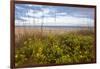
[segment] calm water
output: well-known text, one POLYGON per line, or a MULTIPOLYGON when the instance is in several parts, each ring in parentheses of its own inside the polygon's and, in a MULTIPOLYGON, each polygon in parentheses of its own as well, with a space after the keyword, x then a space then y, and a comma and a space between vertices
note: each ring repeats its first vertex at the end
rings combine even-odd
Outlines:
MULTIPOLYGON (((80 26, 43 26, 42 28, 45 29, 62 29, 66 30, 71 29, 80 29, 78 30, 83 29, 93 29, 93 27, 80 26)), ((41 26, 16 26, 16 28, 21 28, 34 29, 39 29, 40 28, 41 29, 41 26)))

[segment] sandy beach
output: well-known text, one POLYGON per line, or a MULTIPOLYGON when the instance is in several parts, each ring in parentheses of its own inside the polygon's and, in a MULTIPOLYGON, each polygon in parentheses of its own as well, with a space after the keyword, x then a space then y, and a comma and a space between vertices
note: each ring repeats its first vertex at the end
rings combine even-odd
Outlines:
POLYGON ((15 29, 15 33, 16 35, 19 34, 29 33, 30 34, 34 33, 37 34, 42 32, 44 34, 51 34, 49 33, 57 34, 61 34, 71 32, 75 32, 81 30, 88 30, 88 28, 46 28, 44 27, 41 31, 41 28, 31 28, 27 27, 29 28, 25 27, 16 27, 15 29))

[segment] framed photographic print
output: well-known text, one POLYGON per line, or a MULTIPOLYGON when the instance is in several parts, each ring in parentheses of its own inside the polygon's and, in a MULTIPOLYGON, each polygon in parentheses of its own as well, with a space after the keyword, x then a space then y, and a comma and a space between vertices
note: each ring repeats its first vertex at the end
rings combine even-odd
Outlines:
POLYGON ((70 4, 52 3, 42 2, 24 1, 11 1, 11 68, 16 68, 33 67, 46 66, 65 65, 81 64, 96 63, 96 6, 92 5, 80 5, 70 4))

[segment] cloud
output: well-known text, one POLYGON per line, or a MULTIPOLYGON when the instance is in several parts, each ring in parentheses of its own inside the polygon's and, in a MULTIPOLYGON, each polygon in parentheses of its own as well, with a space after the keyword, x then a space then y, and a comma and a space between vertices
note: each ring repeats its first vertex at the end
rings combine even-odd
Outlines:
POLYGON ((44 25, 49 25, 54 26, 52 25, 61 26, 93 26, 94 22, 92 19, 86 18, 81 18, 69 16, 61 16, 56 18, 56 22, 55 23, 55 18, 45 18, 44 21, 44 25), (47 20, 49 21, 46 21, 47 20))
POLYGON ((40 26, 42 22, 44 26, 94 26, 93 23, 94 25, 94 20, 89 18, 81 18, 69 16, 58 16, 60 17, 56 17, 56 22, 54 17, 50 17, 46 18, 48 17, 40 18, 34 18, 30 17, 32 18, 24 17, 20 17, 25 20, 27 21, 18 21, 17 24, 20 23, 18 24, 23 23, 26 25, 32 25, 36 26, 39 25, 40 26))
POLYGON ((15 13, 16 11, 15 18, 16 18, 15 21, 16 25, 22 26, 23 25, 34 25, 34 26, 38 25, 40 26, 42 22, 45 26, 94 26, 94 18, 93 20, 94 13, 92 8, 91 12, 86 8, 87 9, 81 8, 77 8, 77 9, 72 7, 68 7, 66 8, 55 6, 56 7, 50 6, 35 5, 29 4, 24 4, 26 5, 23 5, 19 6, 21 5, 16 5, 16 8, 15 13), (55 16, 56 14, 56 18, 55 20, 55 16))
POLYGON ((30 9, 26 14, 27 16, 32 17, 36 17, 34 18, 38 17, 42 17, 43 15, 43 13, 39 11, 30 9))

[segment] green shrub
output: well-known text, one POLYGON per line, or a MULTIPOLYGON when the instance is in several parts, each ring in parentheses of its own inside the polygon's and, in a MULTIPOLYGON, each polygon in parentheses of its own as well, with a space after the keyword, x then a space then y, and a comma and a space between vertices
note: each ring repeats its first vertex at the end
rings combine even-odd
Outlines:
POLYGON ((94 40, 92 32, 91 35, 89 34, 86 35, 86 32, 85 35, 83 33, 79 34, 73 33, 69 33, 65 34, 67 33, 59 35, 50 34, 43 36, 40 37, 35 35, 36 34, 31 34, 33 35, 29 36, 26 34, 20 37, 20 40, 16 42, 15 60, 15 65, 18 66, 28 65, 32 64, 30 65, 39 64, 51 64, 51 63, 55 64, 72 63, 90 62, 92 62, 93 61, 95 57, 94 56, 93 44, 94 40))

